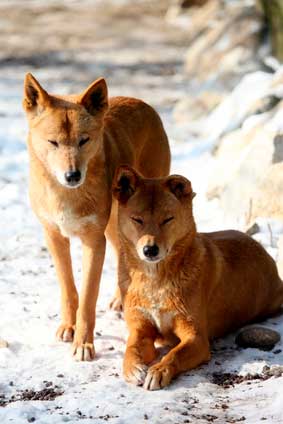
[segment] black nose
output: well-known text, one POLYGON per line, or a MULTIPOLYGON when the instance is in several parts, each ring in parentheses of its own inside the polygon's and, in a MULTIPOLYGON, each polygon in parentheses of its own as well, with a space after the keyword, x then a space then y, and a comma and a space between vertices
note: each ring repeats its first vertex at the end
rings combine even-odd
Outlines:
POLYGON ((78 170, 74 170, 76 171, 69 171, 65 173, 65 178, 68 183, 77 182, 79 182, 81 178, 81 172, 78 170))
POLYGON ((149 258, 153 258, 157 256, 159 252, 159 247, 155 244, 153 245, 147 245, 143 247, 143 252, 145 256, 149 258))

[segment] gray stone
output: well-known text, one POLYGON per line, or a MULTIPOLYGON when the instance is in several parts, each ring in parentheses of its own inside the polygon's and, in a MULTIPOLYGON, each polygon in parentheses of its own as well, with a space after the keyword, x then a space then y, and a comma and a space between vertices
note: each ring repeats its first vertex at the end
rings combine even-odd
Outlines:
POLYGON ((250 326, 252 327, 247 327, 241 330, 237 335, 235 339, 235 343, 239 346, 245 348, 255 348, 267 351, 272 350, 276 343, 280 342, 280 334, 277 332, 268 328, 260 326, 250 326))

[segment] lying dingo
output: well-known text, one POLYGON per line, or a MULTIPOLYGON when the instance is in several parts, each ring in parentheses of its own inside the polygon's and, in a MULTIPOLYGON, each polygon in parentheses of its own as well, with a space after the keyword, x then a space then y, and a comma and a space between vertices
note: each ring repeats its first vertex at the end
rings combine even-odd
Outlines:
POLYGON ((119 257, 119 243, 117 233, 117 202, 112 202, 111 184, 115 170, 121 163, 132 164, 147 177, 159 177, 168 175, 170 163, 170 153, 167 138, 160 119, 154 109, 140 100, 124 97, 108 98, 105 80, 101 78, 90 85, 82 94, 61 96, 48 94, 31 74, 27 74, 24 86, 24 99, 23 104, 28 118, 29 128, 28 146, 30 158, 30 196, 33 209, 43 226, 48 247, 54 262, 61 289, 62 322, 57 332, 57 337, 64 341, 73 341, 73 352, 77 360, 90 360, 94 357, 93 334, 95 322, 95 309, 105 251, 105 233, 115 247, 119 257), (82 242, 83 258, 83 281, 80 300, 75 286, 72 269, 69 237, 78 236, 82 242))
POLYGON ((283 285, 279 277, 274 261, 259 243, 243 233, 233 230, 208 233, 197 233, 192 211, 192 202, 194 195, 189 181, 181 176, 175 175, 159 179, 144 179, 135 171, 129 167, 119 167, 114 179, 113 192, 119 203, 118 214, 119 233, 122 249, 119 279, 129 336, 124 361, 124 375, 126 380, 150 390, 164 388, 178 373, 196 367, 210 358, 210 350, 209 341, 239 327, 255 318, 263 317, 276 311, 283 302, 283 285), (158 362, 148 368, 149 364, 156 358, 157 352, 154 343, 157 338, 169 339, 175 336, 175 347, 158 362))

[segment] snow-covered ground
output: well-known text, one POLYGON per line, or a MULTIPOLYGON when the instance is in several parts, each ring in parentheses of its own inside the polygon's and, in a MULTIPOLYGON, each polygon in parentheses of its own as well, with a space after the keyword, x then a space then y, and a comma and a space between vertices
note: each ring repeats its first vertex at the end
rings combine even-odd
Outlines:
MULTIPOLYGON (((72 83, 72 68, 77 71, 76 64, 88 60, 80 50, 74 57, 74 62, 64 64, 67 54, 57 53, 63 63, 35 68, 28 64, 7 63, 0 66, 0 241, 0 338, 8 341, 9 347, 0 349, 0 422, 20 424, 30 422, 43 424, 68 422, 101 423, 108 421, 114 424, 153 423, 222 423, 246 422, 250 424, 262 423, 283 423, 283 377, 248 381, 225 388, 215 383, 214 373, 234 373, 242 375, 260 373, 265 365, 283 365, 283 346, 281 340, 270 353, 254 349, 241 350, 235 346, 233 335, 214 342, 211 362, 181 376, 163 391, 151 392, 126 384, 121 376, 121 366, 127 332, 121 315, 107 309, 115 287, 115 264, 113 252, 108 248, 104 266, 98 303, 95 344, 97 355, 92 363, 77 363, 71 358, 70 345, 55 341, 55 332, 59 322, 59 289, 49 255, 44 245, 41 228, 30 210, 27 193, 28 175, 28 159, 25 145, 26 125, 21 109, 22 80, 26 71, 32 70, 46 88, 56 92, 83 89, 87 83, 76 71, 72 83), (63 393, 52 400, 18 400, 2 407, 13 396, 27 398, 32 397, 26 390, 43 391, 42 394, 63 393)), ((213 145, 208 139, 194 139, 186 126, 176 125, 172 118, 172 106, 175 100, 187 94, 186 80, 181 71, 181 61, 185 45, 171 35, 171 45, 158 27, 159 17, 154 17, 157 25, 138 52, 134 42, 117 54, 115 45, 97 42, 95 60, 101 65, 92 69, 93 79, 103 73, 109 81, 110 94, 134 95, 145 99, 159 110, 170 138, 173 158, 172 172, 182 174, 190 178, 197 195, 195 202, 195 216, 201 231, 225 228, 222 212, 216 201, 208 202, 205 195, 210 176, 216 167, 211 152, 213 145), (172 67, 160 77, 161 71, 169 61, 172 67)), ((264 220, 257 237, 275 257, 277 253, 274 239, 282 229, 277 223, 264 220), (270 227, 273 234, 273 246, 270 234, 270 227)), ((79 287, 81 271, 79 242, 74 239, 73 248, 74 267, 79 287)), ((264 324, 283 334, 283 316, 268 319, 264 324)), ((34 2, 34 7, 39 7, 40 2, 34 2)))

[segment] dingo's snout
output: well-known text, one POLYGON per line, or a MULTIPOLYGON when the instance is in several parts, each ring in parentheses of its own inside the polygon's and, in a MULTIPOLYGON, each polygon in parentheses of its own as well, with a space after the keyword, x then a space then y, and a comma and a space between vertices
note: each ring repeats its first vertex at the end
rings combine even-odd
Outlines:
POLYGON ((70 171, 66 172, 64 176, 66 181, 68 185, 73 186, 75 186, 80 182, 81 178, 81 174, 80 170, 73 170, 75 171, 70 171))
POLYGON ((165 254, 164 248, 163 247, 160 243, 156 241, 156 237, 145 235, 147 236, 142 236, 137 243, 137 252, 141 260, 148 262, 154 263, 158 262, 164 258, 165 254))
POLYGON ((147 259, 151 260, 155 260, 157 257, 159 252, 159 248, 157 244, 153 244, 155 245, 145 245, 143 248, 143 254, 147 259))
POLYGON ((55 173, 57 179, 60 184, 67 188, 74 189, 72 188, 77 188, 81 185, 82 185, 85 179, 86 173, 83 168, 82 170, 75 168, 77 169, 69 169, 68 171, 58 170, 55 173))

